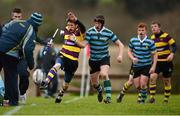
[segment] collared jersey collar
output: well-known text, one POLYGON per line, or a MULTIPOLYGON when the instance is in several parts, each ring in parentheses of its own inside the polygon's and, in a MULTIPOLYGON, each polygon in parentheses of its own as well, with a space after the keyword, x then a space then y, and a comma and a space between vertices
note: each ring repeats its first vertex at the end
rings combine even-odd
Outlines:
POLYGON ((100 31, 96 31, 98 30, 94 27, 96 26, 92 27, 95 29, 96 33, 100 33, 105 29, 104 25, 100 31))
POLYGON ((146 40, 144 39, 147 39, 147 35, 141 40, 138 34, 138 38, 141 43, 142 43, 146 40))

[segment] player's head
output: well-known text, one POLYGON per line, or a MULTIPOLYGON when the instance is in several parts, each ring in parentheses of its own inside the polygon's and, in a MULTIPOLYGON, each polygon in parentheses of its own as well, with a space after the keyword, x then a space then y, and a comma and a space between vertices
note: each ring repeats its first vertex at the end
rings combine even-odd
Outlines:
POLYGON ((94 22, 95 28, 99 31, 100 31, 104 25, 105 21, 105 19, 103 15, 98 15, 94 18, 94 22))
POLYGON ((71 31, 69 32, 74 33, 78 27, 77 26, 76 22, 71 20, 67 20, 67 26, 66 24, 68 31, 71 31))
POLYGON ((155 21, 154 20, 151 24, 151 29, 153 34, 157 34, 160 33, 161 29, 161 24, 159 22, 155 21))
POLYGON ((29 21, 29 22, 34 28, 36 32, 38 30, 37 26, 38 27, 43 23, 43 19, 42 14, 35 12, 33 13, 32 13, 28 21, 29 21))
POLYGON ((22 18, 22 10, 19 8, 14 8, 11 14, 11 19, 14 20, 21 20, 22 18))
POLYGON ((137 28, 137 32, 138 36, 141 36, 139 37, 144 38, 146 36, 147 32, 147 25, 144 23, 142 22, 138 24, 137 28))

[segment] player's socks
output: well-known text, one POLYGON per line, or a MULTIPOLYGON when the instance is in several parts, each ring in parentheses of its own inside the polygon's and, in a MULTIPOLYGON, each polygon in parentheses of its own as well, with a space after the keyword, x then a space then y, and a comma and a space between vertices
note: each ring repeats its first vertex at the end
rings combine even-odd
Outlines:
POLYGON ((98 95, 97 98, 98 96, 98 101, 101 102, 102 102, 103 98, 102 91, 102 87, 99 83, 98 86, 93 87, 97 90, 98 94, 98 95))
POLYGON ((111 99, 111 90, 112 92, 111 84, 110 80, 105 80, 104 83, 104 87, 106 95, 106 98, 111 99))
POLYGON ((149 86, 150 98, 154 98, 154 97, 156 93, 156 84, 150 84, 149 86))
POLYGON ((47 77, 50 81, 54 78, 55 75, 57 75, 57 71, 53 66, 49 71, 47 77))
POLYGON ((147 97, 147 88, 143 88, 140 90, 141 98, 141 103, 144 103, 147 97))
POLYGON ((122 94, 126 94, 124 93, 133 85, 128 84, 128 82, 126 82, 123 87, 123 88, 121 92, 122 94))
POLYGON ((139 90, 137 102, 140 103, 141 101, 141 94, 139 90))
POLYGON ((156 84, 150 84, 149 86, 149 90, 150 96, 149 103, 155 103, 155 98, 154 97, 156 93, 156 84))
POLYGON ((165 86, 164 98, 164 102, 168 103, 168 100, 171 94, 171 86, 165 86))
POLYGON ((131 85, 127 83, 129 82, 125 82, 123 87, 121 91, 117 97, 117 101, 118 103, 121 102, 124 96, 124 95, 126 92, 131 86, 131 85))

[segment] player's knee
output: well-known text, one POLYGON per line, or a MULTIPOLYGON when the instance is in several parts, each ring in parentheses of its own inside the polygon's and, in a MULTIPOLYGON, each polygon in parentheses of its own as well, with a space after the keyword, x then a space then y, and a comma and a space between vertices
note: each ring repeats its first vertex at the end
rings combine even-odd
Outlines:
POLYGON ((131 79, 132 80, 128 80, 127 84, 128 82, 128 85, 132 86, 130 85, 133 85, 133 80, 131 79))
POLYGON ((56 63, 53 67, 57 70, 59 70, 61 66, 61 64, 60 63, 56 63))
POLYGON ((107 80, 108 78, 108 73, 106 72, 100 72, 100 76, 104 79, 107 80))

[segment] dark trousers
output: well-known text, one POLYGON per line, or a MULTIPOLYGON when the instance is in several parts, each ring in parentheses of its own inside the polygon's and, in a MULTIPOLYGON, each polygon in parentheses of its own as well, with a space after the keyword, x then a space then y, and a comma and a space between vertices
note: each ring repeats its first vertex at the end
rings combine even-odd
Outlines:
POLYGON ((19 76, 19 87, 20 95, 24 95, 26 92, 29 86, 29 76, 30 74, 27 69, 28 68, 27 61, 24 59, 20 59, 18 64, 17 67, 18 72, 19 76))
POLYGON ((4 99, 7 100, 9 100, 9 105, 15 106, 13 105, 18 105, 18 95, 19 97, 18 88, 18 80, 17 69, 18 59, 14 57, 8 55, 0 54, 0 69, 2 69, 3 67, 4 71, 5 93, 4 99))

